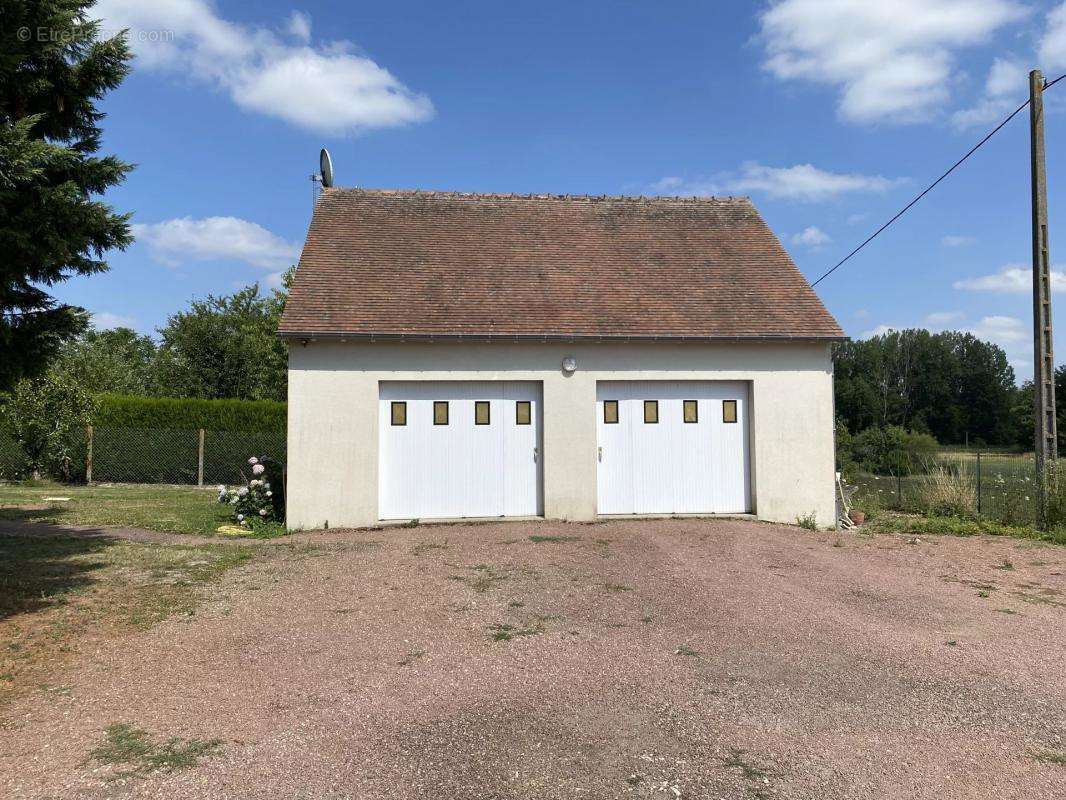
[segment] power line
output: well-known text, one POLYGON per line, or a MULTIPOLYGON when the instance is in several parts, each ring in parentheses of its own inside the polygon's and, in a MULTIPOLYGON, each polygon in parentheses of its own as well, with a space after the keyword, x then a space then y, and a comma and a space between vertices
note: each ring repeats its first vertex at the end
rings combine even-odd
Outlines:
MULTIPOLYGON (((951 174, 1023 110, 1028 106, 1030 101, 1028 99, 1013 111, 963 156, 890 219, 840 261, 811 284, 812 288, 834 272, 855 255, 901 217, 941 182, 951 174)), ((1044 86, 1045 91, 1066 77, 1065 73, 1044 86)))

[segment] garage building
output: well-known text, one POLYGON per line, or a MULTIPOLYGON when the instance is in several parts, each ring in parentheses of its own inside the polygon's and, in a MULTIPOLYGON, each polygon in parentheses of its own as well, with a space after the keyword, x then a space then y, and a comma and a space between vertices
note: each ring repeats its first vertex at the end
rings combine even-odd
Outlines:
POLYGON ((840 329, 747 198, 633 198, 538 195, 498 195, 329 188, 318 200, 279 332, 289 344, 288 527, 365 526, 391 520, 517 517, 588 520, 607 515, 751 514, 766 520, 791 522, 812 513, 824 527, 835 523, 831 343, 843 337, 840 329))

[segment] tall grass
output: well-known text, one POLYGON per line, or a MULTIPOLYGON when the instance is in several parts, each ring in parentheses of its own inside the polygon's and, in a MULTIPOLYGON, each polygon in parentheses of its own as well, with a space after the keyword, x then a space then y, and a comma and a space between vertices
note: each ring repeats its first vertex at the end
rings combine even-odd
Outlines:
POLYGON ((927 514, 965 518, 976 516, 977 504, 976 488, 968 476, 962 474, 943 465, 930 465, 925 479, 920 486, 918 504, 927 514))

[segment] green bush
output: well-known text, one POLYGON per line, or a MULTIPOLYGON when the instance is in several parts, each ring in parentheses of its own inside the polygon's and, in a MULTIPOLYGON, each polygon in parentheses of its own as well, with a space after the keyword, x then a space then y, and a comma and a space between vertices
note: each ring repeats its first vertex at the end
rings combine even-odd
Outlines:
POLYGON ((931 462, 939 444, 931 435, 908 431, 896 425, 884 428, 868 428, 852 438, 852 456, 860 471, 884 475, 908 475, 921 471, 931 462))
POLYGON ((17 445, 20 459, 14 462, 13 477, 28 475, 38 478, 45 474, 66 481, 81 479, 83 475, 85 439, 85 429, 96 405, 93 397, 84 391, 70 377, 55 373, 47 373, 37 379, 20 381, 3 401, 2 413, 5 436, 17 445))
POLYGON ((846 477, 850 475, 854 467, 853 438, 843 418, 837 417, 835 428, 835 445, 836 469, 846 477))
POLYGON ((98 396, 98 408, 93 418, 93 424, 98 427, 137 429, 177 429, 249 432, 284 432, 286 428, 287 407, 285 403, 266 400, 233 400, 229 399, 209 400, 190 398, 162 398, 106 394, 98 396))

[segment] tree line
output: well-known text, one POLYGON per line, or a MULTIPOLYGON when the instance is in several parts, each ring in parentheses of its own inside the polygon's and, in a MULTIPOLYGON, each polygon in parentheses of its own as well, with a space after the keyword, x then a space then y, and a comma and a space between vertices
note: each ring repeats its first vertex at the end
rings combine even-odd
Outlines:
MULTIPOLYGON (((8 391, 0 393, 0 440, 9 442, 0 461, 0 477, 39 476, 46 473, 67 480, 76 477, 87 428, 103 411, 106 418, 139 416, 133 426, 166 427, 167 412, 175 412, 186 425, 197 401, 285 401, 287 394, 287 348, 276 334, 294 270, 286 272, 280 288, 264 293, 254 284, 232 294, 193 301, 187 309, 171 315, 154 338, 124 327, 105 330, 86 329, 58 340, 50 361, 38 363, 35 373, 16 379, 8 391)), ((216 403, 206 410, 216 416, 226 411, 277 418, 278 406, 268 403, 237 405, 216 403)))
MULTIPOLYGON (((1009 447, 1030 450, 1033 445, 1033 386, 1030 380, 1018 387, 1014 371, 1001 348, 967 333, 955 331, 932 333, 923 329, 910 329, 838 344, 834 353, 836 414, 841 425, 853 436, 868 430, 896 428, 931 436, 941 444, 1009 447)), ((1060 442, 1063 447, 1063 413, 1066 402, 1066 366, 1059 366, 1055 373, 1060 442)))
POLYGON ((123 327, 107 330, 88 330, 62 344, 49 370, 91 394, 108 394, 207 399, 287 400, 287 348, 276 334, 294 269, 284 274, 281 287, 264 294, 255 284, 227 296, 213 296, 193 301, 187 309, 171 315, 154 338, 123 327))

